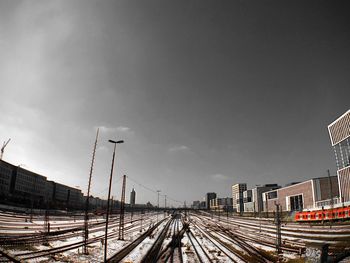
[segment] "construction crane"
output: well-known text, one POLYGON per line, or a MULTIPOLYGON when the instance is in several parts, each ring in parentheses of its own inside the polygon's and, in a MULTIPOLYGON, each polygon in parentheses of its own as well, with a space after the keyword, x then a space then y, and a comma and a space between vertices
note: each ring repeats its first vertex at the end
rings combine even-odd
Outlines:
POLYGON ((7 146, 11 139, 10 137, 6 143, 4 140, 3 145, 1 148, 0 160, 2 160, 3 155, 5 147, 7 146))

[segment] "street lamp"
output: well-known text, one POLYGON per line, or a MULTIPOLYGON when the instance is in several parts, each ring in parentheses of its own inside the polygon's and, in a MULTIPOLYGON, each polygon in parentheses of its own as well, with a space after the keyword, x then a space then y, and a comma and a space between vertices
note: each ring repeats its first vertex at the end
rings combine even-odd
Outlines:
POLYGON ((112 159, 111 170, 109 182, 109 186, 107 202, 106 221, 105 232, 104 245, 104 262, 107 262, 107 235, 108 227, 109 211, 109 207, 110 201, 109 203, 111 190, 112 179, 114 164, 115 154, 116 148, 116 144, 120 144, 125 142, 122 140, 117 141, 111 140, 109 140, 109 142, 114 144, 113 158, 112 159))

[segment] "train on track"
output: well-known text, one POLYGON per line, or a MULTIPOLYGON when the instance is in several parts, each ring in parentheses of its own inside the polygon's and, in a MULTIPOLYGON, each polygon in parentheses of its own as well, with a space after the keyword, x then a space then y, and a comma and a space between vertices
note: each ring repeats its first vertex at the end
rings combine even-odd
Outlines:
POLYGON ((341 207, 330 209, 326 209, 311 211, 305 211, 297 212, 295 215, 295 221, 298 222, 318 222, 322 221, 339 220, 350 220, 350 206, 344 206, 346 207, 341 207))

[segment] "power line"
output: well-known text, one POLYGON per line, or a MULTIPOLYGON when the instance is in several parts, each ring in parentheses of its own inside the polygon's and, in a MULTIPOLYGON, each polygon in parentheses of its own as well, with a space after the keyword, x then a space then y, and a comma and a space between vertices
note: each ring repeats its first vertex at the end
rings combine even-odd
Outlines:
MULTIPOLYGON (((127 176, 129 179, 130 180, 149 191, 156 194, 158 193, 157 190, 155 190, 137 181, 129 176, 127 176)), ((175 199, 164 193, 165 194, 159 194, 162 196, 167 196, 167 200, 168 199, 172 201, 177 203, 182 204, 182 202, 175 199)))
MULTIPOLYGON (((112 186, 113 186, 121 181, 123 177, 121 175, 117 180, 113 182, 112 186)), ((97 193, 96 195, 99 195, 100 197, 100 195, 108 190, 108 187, 105 188, 105 189, 97 193)))

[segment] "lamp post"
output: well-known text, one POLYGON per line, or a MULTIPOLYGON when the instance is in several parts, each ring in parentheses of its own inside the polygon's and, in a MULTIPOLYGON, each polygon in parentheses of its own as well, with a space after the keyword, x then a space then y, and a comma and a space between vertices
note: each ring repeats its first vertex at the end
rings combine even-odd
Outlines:
POLYGON ((112 159, 111 170, 109 182, 109 186, 107 202, 106 221, 105 231, 104 246, 104 262, 107 262, 107 237, 108 227, 109 211, 109 207, 110 201, 109 203, 111 190, 112 179, 114 164, 115 154, 116 148, 116 144, 120 144, 125 142, 123 140, 117 141, 109 140, 109 142, 114 144, 113 158, 112 159))

